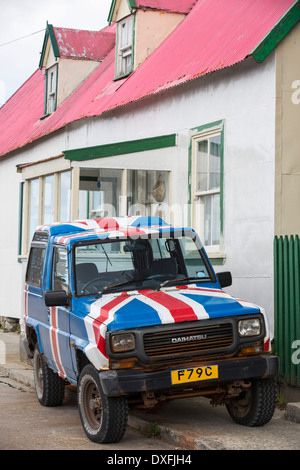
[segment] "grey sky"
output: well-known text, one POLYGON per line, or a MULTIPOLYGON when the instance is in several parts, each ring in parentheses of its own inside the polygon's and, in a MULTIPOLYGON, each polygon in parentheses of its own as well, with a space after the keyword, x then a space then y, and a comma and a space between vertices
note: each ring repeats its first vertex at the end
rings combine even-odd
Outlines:
MULTIPOLYGON (((107 18, 112 0, 6 0, 0 0, 0 45, 45 28, 47 21, 55 26, 82 29, 99 30, 107 25, 107 18)), ((34 35, 4 46, 0 46, 0 106, 23 84, 38 67, 44 36, 44 31, 34 35)))

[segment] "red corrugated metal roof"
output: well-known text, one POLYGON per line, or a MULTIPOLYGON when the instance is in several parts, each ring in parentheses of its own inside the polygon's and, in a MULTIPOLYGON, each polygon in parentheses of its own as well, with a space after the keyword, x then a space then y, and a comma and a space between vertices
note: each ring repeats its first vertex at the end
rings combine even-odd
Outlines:
POLYGON ((60 57, 69 58, 91 59, 96 60, 103 60, 108 53, 115 45, 115 32, 92 31, 55 27, 53 28, 59 51, 60 57))
POLYGON ((137 8, 154 9, 158 10, 175 12, 180 13, 185 13, 183 14, 189 13, 197 1, 198 0, 136 0, 137 8))
POLYGON ((55 113, 43 120, 38 119, 43 115, 44 95, 44 78, 41 71, 37 71, 0 110, 0 151, 0 156, 5 154, 43 136, 51 133, 70 123, 85 117, 98 116, 110 110, 204 75, 233 65, 245 59, 262 41, 294 3, 295 0, 214 0, 199 0, 191 12, 161 45, 138 69, 127 78, 114 82, 115 62, 115 49, 108 53, 104 60, 73 94, 62 103, 55 113))
POLYGON ((8 152, 12 151, 25 145, 31 141, 34 130, 43 125, 39 119, 43 114, 44 106, 43 102, 44 92, 44 77, 43 72, 39 68, 22 86, 0 109, 0 156, 4 155, 8 152))
POLYGON ((143 64, 135 71, 134 75, 124 83, 120 92, 115 94, 110 103, 110 109, 115 107, 171 87, 218 70, 231 66, 245 59, 258 45, 295 2, 294 0, 217 0, 199 0, 191 12, 179 26, 143 64))

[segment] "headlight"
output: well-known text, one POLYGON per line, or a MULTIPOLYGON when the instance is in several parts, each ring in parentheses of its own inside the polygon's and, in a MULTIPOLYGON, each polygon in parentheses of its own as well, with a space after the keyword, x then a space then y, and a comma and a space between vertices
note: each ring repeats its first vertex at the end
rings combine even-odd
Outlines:
POLYGON ((251 318, 253 319, 241 320, 239 321, 238 325, 238 329, 239 335, 244 337, 255 336, 259 335, 261 333, 261 329, 260 320, 256 318, 251 318))
POLYGON ((111 336, 111 348, 112 352, 116 353, 130 351, 134 349, 135 349, 135 339, 133 334, 131 333, 126 333, 122 334, 116 334, 111 336))

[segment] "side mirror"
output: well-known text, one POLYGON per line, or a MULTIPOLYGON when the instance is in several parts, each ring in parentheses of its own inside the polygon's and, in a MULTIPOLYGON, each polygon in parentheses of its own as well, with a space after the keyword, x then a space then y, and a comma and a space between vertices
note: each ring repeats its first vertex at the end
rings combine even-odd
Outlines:
POLYGON ((58 290, 56 291, 47 291, 45 294, 45 302, 46 306, 50 307, 53 306, 65 306, 69 305, 69 295, 63 290, 58 290))
POLYGON ((219 273, 216 273, 217 277, 221 287, 227 287, 232 285, 232 279, 231 272, 223 272, 219 273))

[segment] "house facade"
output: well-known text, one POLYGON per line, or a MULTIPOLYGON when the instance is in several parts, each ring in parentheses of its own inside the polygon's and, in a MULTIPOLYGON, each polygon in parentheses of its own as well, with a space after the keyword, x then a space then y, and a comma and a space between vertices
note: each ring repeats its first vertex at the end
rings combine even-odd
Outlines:
POLYGON ((214 1, 112 0, 107 27, 100 32, 69 30, 47 25, 39 68, 0 110, 0 171, 1 217, 7 229, 0 232, 1 269, 0 315, 22 319, 23 305, 22 286, 31 237, 37 225, 109 215, 159 215, 169 223, 192 226, 199 234, 216 271, 232 271, 233 285, 227 290, 234 296, 246 299, 264 307, 268 315, 272 333, 274 328, 274 270, 273 243, 275 235, 299 233, 300 220, 293 203, 299 192, 299 107, 295 102, 295 81, 300 78, 300 67, 297 62, 300 46, 299 3, 292 0, 264 1, 214 1))

